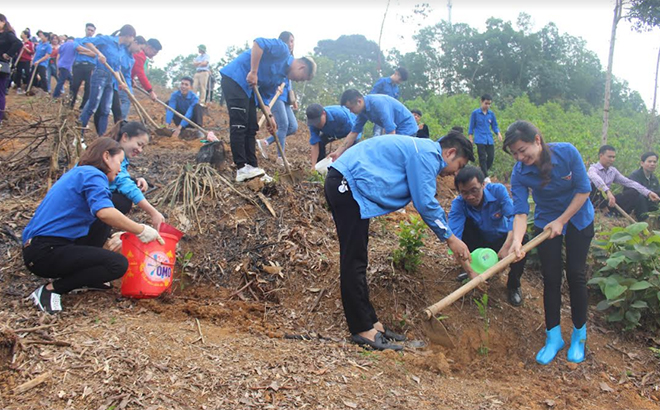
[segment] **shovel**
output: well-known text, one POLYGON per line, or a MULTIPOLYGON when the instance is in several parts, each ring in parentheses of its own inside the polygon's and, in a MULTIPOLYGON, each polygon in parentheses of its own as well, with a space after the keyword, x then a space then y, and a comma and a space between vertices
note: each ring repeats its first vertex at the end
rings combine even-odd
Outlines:
MULTIPOLYGON (((438 302, 428 307, 423 311, 427 321, 426 327, 429 331, 429 338, 433 341, 447 347, 452 347, 454 343, 447 343, 446 339, 451 340, 447 331, 440 321, 434 317, 466 294, 509 266, 516 258, 516 254, 510 254, 475 278, 471 280, 438 302)), ((545 230, 530 241, 522 246, 522 250, 526 253, 533 249, 550 237, 551 231, 545 230)))
POLYGON ((30 81, 27 89, 26 90, 25 95, 34 95, 34 93, 30 94, 30 93, 34 80, 37 71, 37 67, 35 66, 34 66, 30 81))
MULTIPOLYGON (((292 184, 296 183, 303 179, 302 173, 298 170, 295 174, 291 172, 290 167, 278 138, 275 136, 275 142, 276 142, 279 153, 282 158, 286 173, 281 175, 282 180, 292 184)), ((268 112, 262 98, 257 86, 255 85, 252 87, 258 100, 259 106, 263 113, 265 114, 268 112)), ((274 120, 270 117, 266 119, 273 125, 274 120)))

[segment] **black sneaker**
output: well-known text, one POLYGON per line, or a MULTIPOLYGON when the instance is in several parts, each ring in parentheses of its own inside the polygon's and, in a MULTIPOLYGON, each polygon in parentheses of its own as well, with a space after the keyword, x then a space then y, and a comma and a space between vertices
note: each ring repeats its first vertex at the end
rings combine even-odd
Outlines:
POLYGON ((403 346, 391 343, 386 339, 382 333, 378 332, 375 336, 374 341, 372 341, 357 334, 351 336, 352 341, 357 344, 363 347, 369 347, 376 350, 384 350, 391 349, 389 350, 399 351, 403 349, 403 346))
POLYGON ((103 282, 105 283, 100 283, 91 285, 87 285, 81 288, 71 291, 71 293, 82 293, 88 291, 104 291, 109 290, 113 288, 112 284, 109 282, 103 282))
POLYGON ((522 305, 523 301, 522 296, 521 289, 519 286, 518 288, 512 289, 508 289, 508 300, 511 305, 515 307, 518 307, 522 305))
POLYGON ((39 308, 43 311, 49 314, 55 314, 62 311, 61 304, 61 298, 60 294, 54 292, 46 289, 46 285, 42 285, 33 292, 30 297, 39 308))

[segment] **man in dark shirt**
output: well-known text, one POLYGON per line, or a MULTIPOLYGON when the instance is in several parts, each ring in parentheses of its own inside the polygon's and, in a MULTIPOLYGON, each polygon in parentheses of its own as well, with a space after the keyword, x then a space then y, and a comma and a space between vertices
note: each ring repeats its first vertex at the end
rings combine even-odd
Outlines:
POLYGON ((412 109, 411 112, 417 123, 419 128, 416 135, 419 138, 429 138, 430 136, 429 128, 426 124, 421 122, 422 113, 421 110, 417 109, 412 109))
MULTIPOLYGON (((629 175, 629 180, 630 179, 640 184, 649 190, 660 195, 660 183, 654 173, 657 166, 658 156, 655 152, 646 152, 641 157, 640 168, 629 175)), ((649 199, 640 195, 639 196, 638 201, 635 207, 635 213, 640 221, 648 218, 647 212, 658 211, 658 205, 649 199)), ((625 188, 624 191, 635 190, 631 188, 625 188)))

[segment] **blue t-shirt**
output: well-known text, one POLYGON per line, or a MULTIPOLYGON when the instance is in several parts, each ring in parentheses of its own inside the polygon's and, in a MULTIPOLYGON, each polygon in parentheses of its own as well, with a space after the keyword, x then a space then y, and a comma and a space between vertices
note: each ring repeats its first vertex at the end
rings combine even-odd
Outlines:
MULTIPOLYGON (((543 188, 540 171, 535 165, 528 166, 520 162, 515 163, 511 176, 511 188, 514 206, 514 214, 528 214, 530 209, 528 198, 530 188, 535 204, 534 223, 536 227, 543 229, 546 225, 559 217, 566 209, 577 193, 591 193, 591 186, 583 160, 577 149, 569 143, 547 143, 551 153, 551 161, 553 165, 550 182, 543 188)), ((583 229, 594 221, 594 209, 591 202, 588 198, 587 200, 570 221, 579 231, 583 229)), ((565 225, 563 233, 567 232, 565 225)))
POLYGON ((399 101, 387 95, 373 94, 364 96, 365 107, 363 111, 358 115, 354 126, 352 132, 361 133, 367 121, 371 121, 375 124, 384 128, 384 133, 388 134, 394 131, 399 135, 417 136, 418 126, 414 117, 410 111, 399 101))
MULTIPOLYGON (((124 55, 128 53, 125 46, 119 44, 119 37, 115 36, 99 35, 100 36, 86 38, 86 43, 92 43, 106 58, 107 64, 115 71, 120 71, 121 60, 124 55)), ((96 68, 108 71, 104 64, 97 60, 96 68)))
POLYGON ((135 181, 131 177, 127 168, 130 163, 128 157, 125 158, 121 165, 121 169, 115 180, 108 185, 111 192, 117 192, 122 194, 132 201, 133 204, 137 204, 145 198, 143 194, 138 187, 135 181))
MULTIPOLYGON (((85 63, 83 62, 95 64, 97 63, 97 57, 93 56, 88 56, 80 53, 76 50, 75 63, 85 63)), ((78 46, 85 46, 85 44, 90 42, 88 37, 84 37, 82 38, 77 38, 73 41, 77 49, 78 46)))
MULTIPOLYGON (((34 60, 35 62, 39 60, 48 54, 52 54, 52 45, 48 42, 41 42, 36 45, 34 60)), ((46 59, 38 65, 45 67, 47 67, 49 63, 49 59, 46 59)))
POLYGON ((51 236, 74 240, 86 236, 90 227, 97 219, 96 213, 102 209, 114 207, 111 198, 107 175, 95 167, 87 165, 75 167, 63 175, 48 192, 24 230, 22 236, 24 245, 29 239, 39 236, 51 236))
POLYGON ((399 85, 393 82, 390 77, 383 77, 376 82, 370 93, 371 94, 381 94, 388 95, 398 100, 399 96, 399 85))
MULTIPOLYGON (((293 57, 287 44, 278 39, 270 39, 258 38, 254 40, 263 51, 258 70, 258 84, 261 95, 264 100, 272 98, 274 95, 278 86, 287 79, 287 73, 289 67, 293 61, 293 57)), ((221 74, 230 78, 238 84, 245 92, 247 96, 252 96, 252 90, 248 85, 246 79, 251 67, 251 48, 240 55, 230 63, 220 70, 221 74)))
POLYGON ((473 135, 475 144, 494 145, 493 136, 491 130, 496 133, 500 132, 495 115, 490 109, 485 115, 481 109, 479 108, 473 111, 471 115, 470 120, 468 135, 473 135))
MULTIPOLYGON (((188 119, 192 119, 194 106, 199 103, 199 98, 194 92, 190 91, 185 96, 178 90, 171 94, 168 104, 169 106, 180 113, 185 113, 184 116, 188 119)), ((172 122, 174 115, 170 110, 166 110, 166 123, 168 124, 172 122)), ((182 120, 180 124, 182 128, 187 126, 188 124, 187 120, 182 120)))
POLYGON ((326 121, 324 126, 320 129, 309 125, 310 135, 309 145, 315 145, 321 141, 320 132, 329 137, 330 140, 340 139, 346 137, 351 131, 357 117, 345 107, 337 105, 323 107, 326 114, 326 121))
POLYGON ((467 203, 460 195, 453 200, 448 217, 449 226, 454 234, 461 239, 463 234, 466 220, 469 218, 478 226, 481 233, 487 240, 493 241, 507 235, 512 230, 514 213, 513 210, 513 202, 505 186, 498 183, 489 183, 484 186, 483 201, 480 208, 475 208, 467 203))
MULTIPOLYGON (((132 55, 128 50, 129 49, 124 49, 123 53, 120 57, 120 69, 125 81, 128 86, 131 93, 133 93, 132 84, 132 80, 131 75, 132 71, 135 61, 132 55)), ((115 89, 118 90, 118 84, 115 79, 113 82, 115 89)))
POLYGON ((71 41, 67 41, 59 47, 58 53, 59 55, 58 68, 64 68, 71 71, 75 59, 76 51, 76 46, 75 42, 71 41))
POLYGON ((344 175, 354 199, 358 203, 362 220, 386 214, 403 208, 411 201, 425 222, 441 241, 451 237, 452 232, 447 223, 445 213, 435 197, 436 193, 436 178, 446 166, 439 143, 430 140, 400 135, 391 135, 386 138, 373 138, 356 145, 349 149, 330 166, 344 175))

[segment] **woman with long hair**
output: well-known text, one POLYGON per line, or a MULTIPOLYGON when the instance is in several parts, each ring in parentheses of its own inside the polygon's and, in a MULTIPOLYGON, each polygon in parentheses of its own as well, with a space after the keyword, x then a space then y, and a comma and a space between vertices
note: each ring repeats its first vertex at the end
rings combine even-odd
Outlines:
POLYGON ((112 105, 114 76, 105 66, 106 62, 116 73, 120 70, 122 58, 128 53, 128 46, 133 43, 136 36, 136 32, 132 25, 125 25, 110 36, 104 35, 88 38, 84 46, 92 51, 99 58, 91 79, 91 90, 89 99, 80 116, 80 121, 83 127, 86 127, 89 121, 96 111, 100 110, 99 120, 96 126, 97 135, 103 135, 106 131, 108 123, 108 117, 112 105))
POLYGON ((17 63, 17 67, 14 76, 13 81, 16 87, 18 94, 22 94, 24 90, 21 88, 23 84, 27 84, 29 82, 31 62, 35 52, 34 45, 30 39, 30 30, 27 28, 21 32, 20 36, 23 43, 23 47, 20 53, 20 57, 17 63))
POLYGON ((573 145, 561 142, 546 144, 538 128, 528 121, 517 121, 508 127, 503 145, 504 151, 511 154, 517 162, 514 166, 511 177, 511 188, 514 206, 513 240, 508 253, 516 254, 518 261, 523 258, 522 243, 527 227, 527 216, 530 209, 528 198, 530 189, 535 203, 534 228, 537 234, 545 230, 551 231, 550 238, 538 246, 538 251, 544 283, 544 302, 546 333, 545 345, 536 356, 537 362, 544 365, 550 363, 564 346, 560 325, 561 297, 561 287, 564 268, 562 248, 565 241, 566 264, 565 268, 569 289, 573 328, 570 347, 567 353, 568 362, 581 363, 585 356, 587 310, 586 260, 591 241, 594 235, 594 209, 589 198, 591 186, 581 155, 573 145))
POLYGON ((16 57, 21 47, 21 43, 16 36, 14 30, 3 14, 0 14, 0 61, 6 69, 0 72, 0 125, 4 118, 6 102, 6 95, 8 83, 10 76, 9 72, 4 72, 5 71, 9 71, 10 64, 16 57))
POLYGON ((30 296, 41 310, 51 314, 61 311, 61 295, 82 287, 107 288, 106 283, 123 276, 128 268, 128 260, 122 255, 88 243, 88 231, 97 218, 115 228, 135 234, 141 242, 148 243, 154 240, 164 243, 157 230, 149 226, 132 221, 114 207, 108 185, 119 175, 124 157, 124 151, 119 142, 109 138, 99 138, 88 147, 81 157, 78 165, 63 175, 48 192, 23 232, 23 256, 26 267, 37 276, 55 280, 36 289, 30 296))

